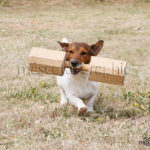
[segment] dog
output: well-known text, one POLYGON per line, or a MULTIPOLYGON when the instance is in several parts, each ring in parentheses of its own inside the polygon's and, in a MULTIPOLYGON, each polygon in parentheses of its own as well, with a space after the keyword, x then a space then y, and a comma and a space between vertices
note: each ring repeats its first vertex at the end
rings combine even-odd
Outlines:
POLYGON ((98 82, 88 81, 89 73, 84 71, 80 71, 83 64, 89 64, 91 59, 91 56, 97 56, 98 54, 101 50, 103 46, 104 41, 102 40, 97 41, 96 43, 92 45, 88 45, 87 43, 78 43, 80 42, 69 43, 67 39, 63 39, 62 42, 57 41, 61 45, 62 51, 66 51, 66 60, 70 62, 69 63, 70 68, 66 68, 63 76, 57 76, 57 82, 60 89, 61 98, 60 103, 60 105, 66 105, 68 102, 78 108, 78 112, 80 116, 87 112, 93 112, 93 105, 96 98, 99 90, 99 86, 98 82), (86 106, 83 101, 84 99, 88 100, 86 106))

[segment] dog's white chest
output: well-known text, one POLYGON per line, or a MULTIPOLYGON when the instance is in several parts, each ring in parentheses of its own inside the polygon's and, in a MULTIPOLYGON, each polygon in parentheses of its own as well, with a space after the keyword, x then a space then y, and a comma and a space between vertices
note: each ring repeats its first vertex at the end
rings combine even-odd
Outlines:
POLYGON ((95 94, 96 91, 97 93, 98 87, 98 83, 94 82, 88 80, 88 73, 83 73, 83 72, 76 75, 72 75, 70 72, 70 69, 66 69, 64 75, 61 77, 57 77, 58 85, 61 86, 64 90, 67 96, 69 93, 69 95, 73 95, 81 98, 87 98, 95 94))

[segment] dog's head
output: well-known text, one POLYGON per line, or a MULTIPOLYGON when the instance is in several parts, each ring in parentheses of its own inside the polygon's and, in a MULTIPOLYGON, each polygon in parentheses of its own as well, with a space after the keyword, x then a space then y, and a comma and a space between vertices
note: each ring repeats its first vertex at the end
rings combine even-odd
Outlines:
POLYGON ((92 45, 89 45, 85 43, 80 43, 76 42, 72 43, 68 44, 70 43, 62 43, 58 41, 58 42, 62 48, 62 50, 66 52, 67 53, 66 57, 67 61, 69 61, 71 73, 75 75, 79 73, 81 68, 83 64, 89 64, 91 59, 91 56, 95 56, 99 53, 103 46, 104 41, 103 40, 99 40, 99 41, 92 45))

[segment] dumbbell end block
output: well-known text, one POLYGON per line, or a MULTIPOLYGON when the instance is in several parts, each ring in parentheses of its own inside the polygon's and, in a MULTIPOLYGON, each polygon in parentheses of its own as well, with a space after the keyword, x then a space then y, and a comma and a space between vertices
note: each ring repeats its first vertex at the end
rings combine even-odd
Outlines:
POLYGON ((48 74, 57 75, 63 75, 64 71, 64 66, 65 62, 64 64, 66 57, 66 53, 62 51, 50 50, 42 48, 36 48, 36 47, 31 49, 29 57, 29 61, 30 71, 35 72, 40 72, 48 74))
POLYGON ((100 82, 111 84, 122 85, 124 84, 125 74, 125 70, 127 63, 126 61, 117 60, 113 59, 111 59, 100 57, 92 57, 91 60, 90 67, 91 65, 90 71, 89 80, 100 82))

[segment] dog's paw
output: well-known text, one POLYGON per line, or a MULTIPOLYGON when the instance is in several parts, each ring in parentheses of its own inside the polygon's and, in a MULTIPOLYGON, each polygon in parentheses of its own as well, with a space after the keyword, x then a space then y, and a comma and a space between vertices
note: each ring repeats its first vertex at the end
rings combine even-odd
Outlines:
POLYGON ((80 116, 84 115, 87 111, 87 108, 85 107, 81 107, 79 110, 79 114, 80 116))

